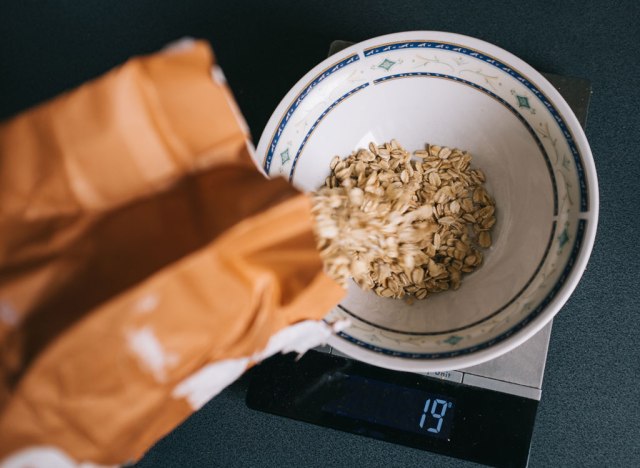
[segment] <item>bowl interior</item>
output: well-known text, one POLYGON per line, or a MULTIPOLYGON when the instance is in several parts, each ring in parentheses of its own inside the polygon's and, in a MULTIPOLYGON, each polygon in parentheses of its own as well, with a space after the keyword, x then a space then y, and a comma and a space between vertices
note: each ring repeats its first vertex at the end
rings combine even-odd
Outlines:
POLYGON ((409 150, 422 149, 427 142, 469 150, 474 157, 473 165, 483 169, 487 176, 487 188, 496 200, 498 222, 493 230, 493 247, 486 252, 484 265, 474 273, 466 276, 459 290, 435 294, 425 300, 408 305, 405 301, 381 298, 370 292, 363 292, 354 284, 342 306, 352 314, 383 327, 406 332, 441 332, 467 326, 494 313, 516 295, 533 275, 545 252, 552 229, 554 203, 552 181, 545 157, 526 125, 499 101, 465 84, 443 79, 410 79, 392 81, 363 91, 334 109, 315 130, 306 144, 305 157, 300 159, 292 176, 293 183, 305 190, 316 190, 329 172, 328 164, 334 155, 346 156, 355 149, 368 146, 369 141, 380 143, 395 138, 409 150))
POLYGON ((443 33, 415 32, 377 38, 349 48, 319 65, 295 86, 275 111, 258 145, 257 159, 269 176, 283 175, 299 188, 309 192, 321 186, 329 171, 329 161, 336 155, 345 156, 370 142, 382 143, 395 137, 407 150, 422 149, 426 143, 456 147, 472 152, 472 165, 482 169, 487 175, 486 187, 496 200, 497 222, 492 231, 493 245, 486 253, 483 266, 464 278, 459 290, 435 294, 411 305, 401 300, 384 299, 351 285, 347 298, 328 317, 351 319, 352 325, 331 344, 365 361, 376 363, 396 368, 405 368, 402 360, 445 361, 450 369, 470 361, 463 357, 490 348, 509 350, 508 346, 495 346, 526 328, 530 336, 553 316, 574 286, 580 273, 572 273, 574 266, 591 248, 581 249, 588 222, 598 215, 590 193, 583 158, 591 158, 582 130, 566 104, 546 80, 520 60, 505 51, 475 39, 443 33), (537 328, 526 325, 537 321, 537 328))

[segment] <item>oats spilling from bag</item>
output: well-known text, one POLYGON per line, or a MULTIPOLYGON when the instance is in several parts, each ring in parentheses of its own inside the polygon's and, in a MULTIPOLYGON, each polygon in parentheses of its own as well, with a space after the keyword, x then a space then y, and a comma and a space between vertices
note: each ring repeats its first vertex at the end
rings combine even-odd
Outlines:
POLYGON ((393 140, 380 146, 371 143, 368 149, 361 149, 344 159, 334 157, 330 165, 331 172, 324 186, 312 195, 318 245, 328 274, 345 286, 351 276, 360 287, 384 297, 399 298, 407 295, 422 299, 432 293, 460 287, 463 273, 471 273, 483 263, 482 250, 491 246, 491 229, 496 222, 494 201, 484 187, 485 175, 481 170, 470 166, 472 156, 466 151, 432 145, 411 154, 393 140))

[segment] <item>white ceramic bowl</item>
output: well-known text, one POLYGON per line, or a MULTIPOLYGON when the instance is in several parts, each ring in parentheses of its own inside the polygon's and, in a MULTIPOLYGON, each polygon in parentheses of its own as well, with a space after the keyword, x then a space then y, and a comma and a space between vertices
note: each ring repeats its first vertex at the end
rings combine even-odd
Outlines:
POLYGON ((463 368, 497 357, 524 342, 553 318, 571 294, 584 270, 594 242, 598 212, 597 178, 591 152, 582 128, 566 102, 547 80, 519 58, 489 43, 461 35, 424 30, 387 35, 356 44, 325 60, 302 78, 283 99, 268 122, 257 147, 256 160, 269 176, 284 176, 304 191, 316 190, 328 175, 330 159, 335 155, 345 156, 355 149, 395 138, 409 150, 423 148, 426 142, 469 150, 474 157, 473 163, 487 174, 487 187, 496 199, 497 221, 493 231, 493 245, 485 254, 484 266, 464 278, 461 289, 437 294, 412 305, 363 292, 353 283, 345 300, 329 314, 329 318, 350 318, 352 325, 329 341, 333 347, 357 359, 382 367, 423 372, 463 368))

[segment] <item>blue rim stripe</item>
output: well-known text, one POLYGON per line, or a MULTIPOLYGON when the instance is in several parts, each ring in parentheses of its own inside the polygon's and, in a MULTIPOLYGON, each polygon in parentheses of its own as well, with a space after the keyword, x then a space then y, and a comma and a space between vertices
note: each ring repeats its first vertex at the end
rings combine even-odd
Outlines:
POLYGON ((455 351, 440 353, 410 353, 387 349, 364 342, 343 332, 339 332, 338 336, 348 341, 357 345, 376 352, 391 356, 412 359, 444 359, 472 353, 488 348, 506 339, 522 329, 537 317, 554 298, 563 286, 572 271, 581 249, 587 222, 581 218, 578 222, 578 226, 574 243, 569 259, 562 273, 555 284, 553 288, 541 303, 523 320, 510 329, 497 337, 469 348, 465 348, 455 351))
POLYGON ((300 156, 308 140, 318 125, 327 114, 339 104, 349 97, 370 85, 368 82, 349 91, 332 103, 318 118, 310 128, 303 140, 296 154, 293 159, 291 171, 290 172, 289 181, 292 182, 294 177, 297 163, 300 156))
POLYGON ((384 53, 392 50, 418 48, 439 49, 461 53, 485 62, 506 73, 515 78, 531 91, 547 109, 559 126, 570 148, 576 167, 580 188, 580 206, 581 212, 589 211, 588 188, 581 156, 574 139, 564 120, 545 95, 524 76, 493 57, 481 53, 472 49, 449 43, 426 41, 412 41, 406 42, 392 43, 363 50, 365 58, 377 54, 384 53))
POLYGON ((280 121, 272 137, 270 145, 263 163, 263 167, 266 173, 269 174, 272 159, 281 135, 293 114, 302 102, 312 90, 316 86, 329 76, 346 66, 359 60, 358 54, 354 54, 329 67, 322 72, 309 84, 299 93, 293 102, 288 108, 286 113, 280 121))

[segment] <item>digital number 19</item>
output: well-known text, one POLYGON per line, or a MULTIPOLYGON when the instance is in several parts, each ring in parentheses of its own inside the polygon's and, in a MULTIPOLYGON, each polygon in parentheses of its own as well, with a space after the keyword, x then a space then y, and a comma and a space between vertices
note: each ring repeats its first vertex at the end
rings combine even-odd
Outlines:
POLYGON ((433 404, 431 404, 431 398, 426 400, 423 411, 419 424, 420 428, 424 428, 425 422, 429 411, 429 407, 431 406, 430 413, 433 418, 437 420, 435 427, 431 427, 427 428, 427 432, 439 433, 442 427, 444 417, 448 408, 452 407, 452 403, 441 399, 434 399, 433 404), (441 404, 440 408, 437 407, 441 404))

